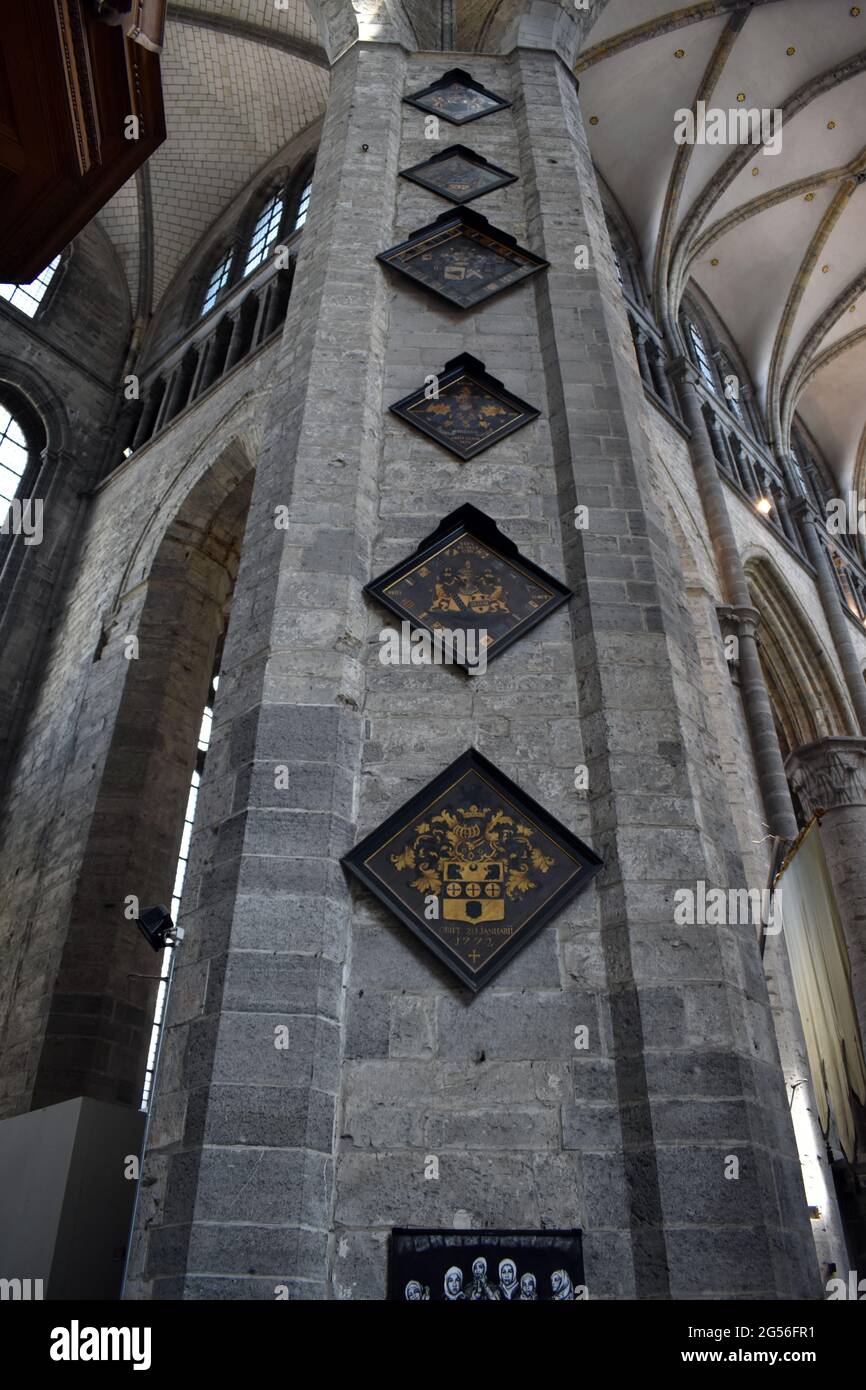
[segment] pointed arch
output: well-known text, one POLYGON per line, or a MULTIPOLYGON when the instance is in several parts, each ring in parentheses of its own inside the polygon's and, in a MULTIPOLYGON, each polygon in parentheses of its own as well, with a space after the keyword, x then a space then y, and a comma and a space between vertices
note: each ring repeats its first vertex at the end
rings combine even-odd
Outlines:
POLYGON ((50 1105, 76 1094, 137 1106, 146 1065, 157 980, 154 957, 129 916, 130 896, 139 907, 170 902, 201 723, 236 576, 253 482, 252 457, 234 440, 191 482, 164 495, 162 513, 146 531, 94 656, 92 682, 111 733, 96 765, 93 793, 86 806, 89 827, 70 893, 69 924, 51 993, 53 1000, 34 1084, 33 1106, 50 1105))
POLYGON ((755 607, 761 615, 759 634, 761 659, 784 756, 797 747, 830 736, 850 735, 857 732, 849 701, 821 639, 774 562, 765 552, 759 552, 746 559, 744 567, 755 607))

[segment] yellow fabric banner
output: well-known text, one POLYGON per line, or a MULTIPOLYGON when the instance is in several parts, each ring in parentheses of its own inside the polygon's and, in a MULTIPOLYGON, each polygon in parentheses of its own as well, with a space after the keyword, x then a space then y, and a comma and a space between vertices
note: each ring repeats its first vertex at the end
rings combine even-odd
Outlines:
POLYGON ((855 1147, 855 1132, 850 1100, 851 1090, 866 1105, 866 1069, 851 988, 848 954, 817 822, 812 822, 776 880, 776 909, 781 915, 792 971, 796 998, 803 1025, 807 1051, 822 1128, 826 1135, 831 1111, 845 1156, 853 1162, 855 1147))

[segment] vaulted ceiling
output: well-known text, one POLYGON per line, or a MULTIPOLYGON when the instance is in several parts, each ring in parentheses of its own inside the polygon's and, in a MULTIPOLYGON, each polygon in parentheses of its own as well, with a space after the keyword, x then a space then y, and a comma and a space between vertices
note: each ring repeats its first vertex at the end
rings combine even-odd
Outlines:
POLYGON ((716 0, 676 7, 670 0, 611 0, 589 35, 576 67, 594 162, 628 218, 640 249, 657 316, 671 320, 690 277, 710 300, 742 352, 775 435, 783 444, 796 407, 843 485, 850 483, 866 421, 863 369, 866 365, 866 48, 866 9, 843 0, 758 0, 751 6, 716 0), (723 112, 753 109, 782 110, 781 150, 749 144, 676 144, 675 113, 701 100, 723 112))
MULTIPOLYGON (((633 229, 658 317, 671 322, 690 278, 711 301, 742 353, 772 426, 783 441, 796 407, 844 485, 850 481, 866 427, 866 405, 861 387, 866 360, 866 153, 866 11, 846 0, 745 0, 592 0, 593 21, 576 67, 593 158, 633 229), (750 145, 676 144, 674 113, 701 98, 714 110, 780 109, 784 112, 780 153, 750 145)), ((127 270, 133 305, 150 313, 218 215, 276 153, 325 109, 328 65, 315 15, 336 14, 336 28, 354 23, 342 0, 197 0, 170 3, 163 66, 169 139, 148 164, 146 177, 124 187, 100 216, 127 270)), ((360 24, 395 17, 420 47, 491 51, 512 31, 515 14, 533 11, 529 0, 350 0, 360 24)))
POLYGON ((133 180, 118 193, 100 215, 126 269, 133 306, 145 315, 156 307, 177 272, 220 213, 272 157, 324 111, 328 87, 327 62, 314 21, 303 0, 285 0, 285 9, 270 0, 186 0, 181 4, 169 4, 162 67, 168 139, 146 165, 146 180, 133 180))

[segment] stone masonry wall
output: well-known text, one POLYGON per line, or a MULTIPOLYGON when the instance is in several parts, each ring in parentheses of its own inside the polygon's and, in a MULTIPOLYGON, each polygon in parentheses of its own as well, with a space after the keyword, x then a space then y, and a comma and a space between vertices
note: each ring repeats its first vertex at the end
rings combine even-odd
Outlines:
MULTIPOLYGON (((209 475, 230 445, 255 458, 257 402, 273 348, 244 363, 173 423, 172 428, 115 471, 91 501, 78 542, 76 560, 41 670, 39 690, 29 717, 26 742, 8 789, 0 849, 4 911, 3 971, 0 981, 0 1037, 2 1041, 1 1113, 14 1114, 31 1107, 51 1012, 65 1009, 54 998, 61 961, 69 934, 82 862, 130 665, 123 655, 124 634, 135 632, 146 594, 146 581, 162 538, 198 480, 209 475)), ((113 1046, 122 1052, 131 1044, 130 1026, 152 1010, 153 980, 131 978, 126 999, 108 1002, 109 1022, 115 1025, 113 1046)), ((63 1044, 70 1070, 116 1073, 119 1086, 129 1071, 126 1063, 109 1055, 94 1057, 93 1046, 83 1038, 63 1044)), ((136 931, 115 901, 90 923, 91 940, 107 953, 116 932, 135 940, 136 931)), ((116 859, 129 839, 130 823, 118 817, 106 832, 105 852, 116 859)), ((149 978, 156 974, 155 958, 143 941, 135 944, 130 970, 149 978)), ((164 868, 169 894, 182 820, 170 822, 164 868)), ((177 750, 188 782, 194 759, 196 727, 177 750)), ((210 671, 200 672, 188 661, 200 716, 210 671)), ((125 793, 131 811, 144 788, 131 777, 125 793)), ((140 658, 159 679, 153 652, 145 645, 140 658)), ((138 1092, 133 1084, 112 1096, 133 1103, 138 1092)), ((136 874, 131 872, 127 893, 143 892, 136 874)), ((144 1059, 139 1046, 133 1072, 143 1078, 144 1059)), ((74 1094, 89 1093, 88 1083, 80 1078, 74 1094)), ((104 1009, 96 990, 90 994, 95 1010, 104 1009)))

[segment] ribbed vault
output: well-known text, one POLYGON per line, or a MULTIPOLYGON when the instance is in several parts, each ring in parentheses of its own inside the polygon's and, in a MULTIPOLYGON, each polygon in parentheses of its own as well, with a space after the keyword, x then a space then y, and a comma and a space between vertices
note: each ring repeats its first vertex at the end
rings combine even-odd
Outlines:
POLYGON ((643 256, 657 314, 671 334, 690 278, 707 295, 744 355, 777 446, 788 448, 794 411, 800 412, 843 487, 851 483, 866 418, 861 331, 866 327, 866 10, 841 0, 756 0, 751 4, 720 0, 677 6, 666 0, 611 0, 590 33, 575 66, 596 164, 629 218, 643 256), (723 112, 782 110, 781 150, 770 154, 772 143, 677 144, 674 139, 677 110, 696 109, 698 99, 723 112))
POLYGON ((769 560, 756 557, 747 562, 746 571, 755 607, 761 613, 760 642, 761 660, 777 723, 787 753, 797 747, 831 735, 845 735, 855 732, 847 700, 833 672, 833 666, 812 626, 802 613, 781 575, 769 560))

